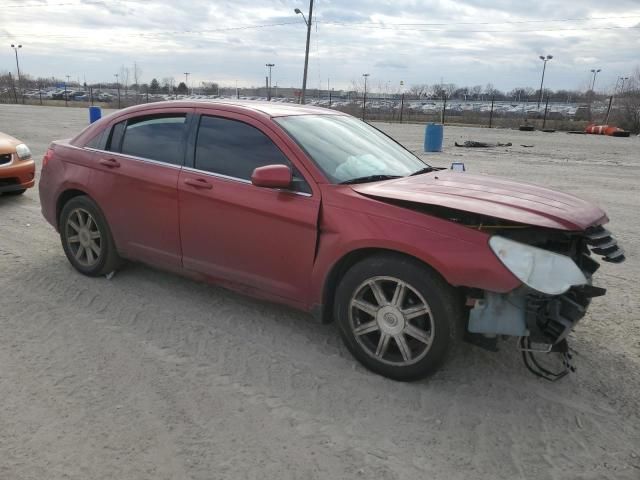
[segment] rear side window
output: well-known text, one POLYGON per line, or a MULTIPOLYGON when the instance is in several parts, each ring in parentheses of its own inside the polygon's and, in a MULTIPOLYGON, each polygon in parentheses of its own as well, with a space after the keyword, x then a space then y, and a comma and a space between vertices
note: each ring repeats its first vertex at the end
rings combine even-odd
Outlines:
POLYGON ((125 154, 158 161, 176 165, 182 164, 184 155, 184 141, 186 129, 186 114, 171 115, 158 115, 141 117, 127 120, 123 131, 120 135, 121 128, 119 123, 115 125, 111 136, 109 150, 118 151, 125 154), (122 146, 117 148, 120 141, 122 146))
POLYGON ((291 167, 290 162, 274 143, 266 135, 256 128, 240 121, 202 115, 197 138, 194 168, 239 179, 250 180, 253 170, 256 168, 268 165, 281 164, 291 167))
POLYGON ((104 141, 106 129, 103 129, 101 132, 96 135, 89 141, 85 144, 85 147, 103 150, 104 148, 105 141, 104 141))

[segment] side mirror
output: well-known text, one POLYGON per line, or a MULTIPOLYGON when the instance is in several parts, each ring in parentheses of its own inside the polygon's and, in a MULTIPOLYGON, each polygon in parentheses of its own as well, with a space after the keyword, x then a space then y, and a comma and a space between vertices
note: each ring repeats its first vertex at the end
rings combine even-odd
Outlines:
POLYGON ((283 165, 269 165, 257 168, 253 172, 251 178, 252 184, 259 187, 274 188, 290 188, 292 181, 292 172, 289 166, 283 165))

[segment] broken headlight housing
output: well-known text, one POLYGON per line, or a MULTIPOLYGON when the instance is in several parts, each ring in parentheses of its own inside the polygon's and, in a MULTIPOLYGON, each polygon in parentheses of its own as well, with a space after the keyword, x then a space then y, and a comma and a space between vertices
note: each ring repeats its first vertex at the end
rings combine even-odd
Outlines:
POLYGON ((572 286, 585 285, 588 281, 583 272, 570 257, 518 242, 495 234, 489 240, 489 245, 494 253, 511 273, 527 286, 539 292, 550 295, 560 295, 569 290, 572 286))

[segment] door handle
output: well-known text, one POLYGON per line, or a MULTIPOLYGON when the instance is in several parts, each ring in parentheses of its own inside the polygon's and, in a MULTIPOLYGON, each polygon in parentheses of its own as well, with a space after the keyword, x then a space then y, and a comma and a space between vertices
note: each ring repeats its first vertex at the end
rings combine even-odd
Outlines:
POLYGON ((112 158, 107 158, 109 159, 100 159, 99 162, 100 164, 105 166, 109 168, 119 168, 120 164, 116 159, 112 158))
POLYGON ((185 184, 196 188, 205 189, 212 189, 212 185, 204 179, 202 178, 193 179, 187 178, 184 182, 185 184))

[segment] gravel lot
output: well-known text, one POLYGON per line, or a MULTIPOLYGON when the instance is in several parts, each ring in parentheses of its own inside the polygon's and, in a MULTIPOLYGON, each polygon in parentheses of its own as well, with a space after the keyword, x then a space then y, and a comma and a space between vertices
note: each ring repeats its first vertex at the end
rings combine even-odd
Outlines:
MULTIPOLYGON (((612 219, 610 227, 629 254, 626 264, 601 266, 596 283, 609 289, 607 296, 595 299, 589 315, 579 324, 571 345, 576 349, 577 373, 554 384, 539 380, 525 370, 512 342, 503 343, 497 355, 469 346, 440 372, 425 382, 399 384, 364 371, 342 346, 333 325, 317 325, 307 315, 135 264, 127 266, 111 280, 83 278, 69 266, 54 230, 41 218, 37 188, 22 197, 0 197, 0 479, 350 479, 640 479, 640 362, 639 281, 640 139, 445 127, 445 152, 426 157, 436 166, 464 160, 468 170, 519 179, 569 191, 603 205, 612 219), (453 141, 471 140, 513 142, 513 147, 486 150, 454 148, 453 141)), ((25 140, 39 162, 50 140, 73 136, 88 122, 86 109, 0 105, 0 130, 25 140)), ((378 125, 413 150, 420 150, 424 126, 417 125, 378 125)))

